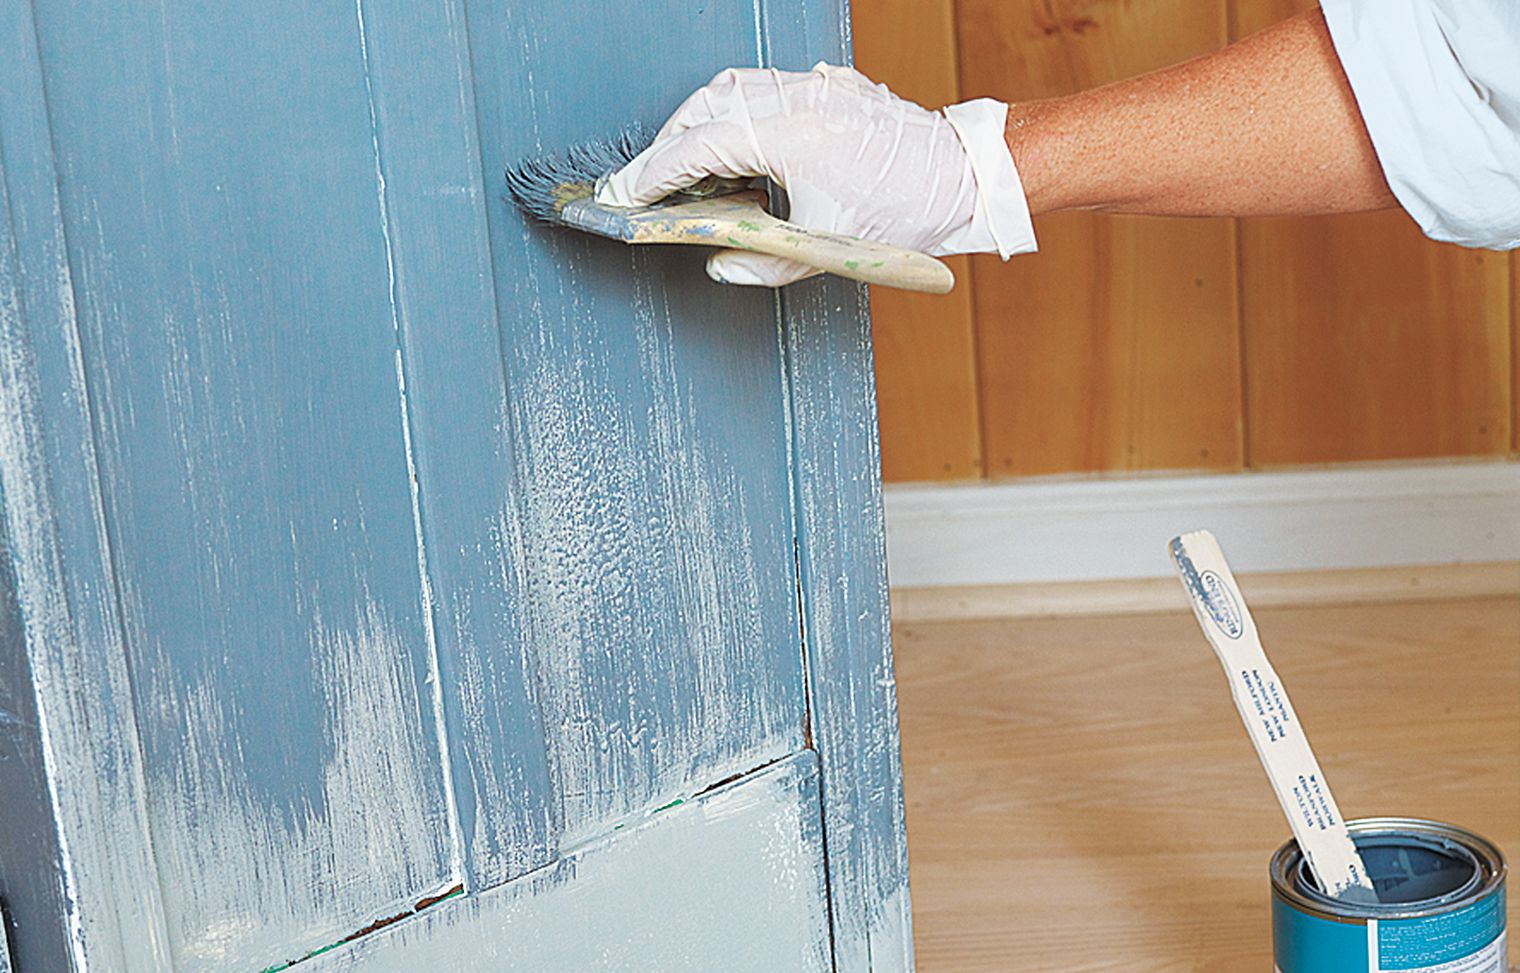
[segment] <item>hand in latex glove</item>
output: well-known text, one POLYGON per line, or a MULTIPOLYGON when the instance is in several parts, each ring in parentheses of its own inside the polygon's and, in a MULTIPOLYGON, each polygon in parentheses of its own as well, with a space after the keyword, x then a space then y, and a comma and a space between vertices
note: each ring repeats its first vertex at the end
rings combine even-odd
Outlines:
MULTIPOLYGON (((783 72, 772 69, 729 69, 692 95, 663 126, 652 145, 608 180, 598 197, 601 203, 620 206, 646 205, 707 176, 772 178, 788 191, 791 221, 809 229, 857 236, 938 255, 987 251, 1004 256, 1035 250, 1034 234, 1018 175, 1003 137, 1008 106, 985 98, 933 112, 899 98, 853 69, 819 64, 810 72, 783 72)), ((811 267, 781 258, 725 249, 708 258, 708 274, 727 283, 779 286, 819 273, 811 267)))

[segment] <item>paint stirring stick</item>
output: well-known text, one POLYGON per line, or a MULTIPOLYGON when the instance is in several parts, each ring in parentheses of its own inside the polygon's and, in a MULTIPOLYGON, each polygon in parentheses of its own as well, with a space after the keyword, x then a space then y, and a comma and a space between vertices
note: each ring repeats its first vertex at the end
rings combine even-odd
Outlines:
POLYGON ((1344 902, 1375 904, 1378 900, 1361 859, 1281 681, 1269 663, 1252 618, 1215 537, 1205 530, 1174 537, 1169 548, 1196 616, 1228 676, 1234 700, 1300 848, 1321 888, 1344 902))

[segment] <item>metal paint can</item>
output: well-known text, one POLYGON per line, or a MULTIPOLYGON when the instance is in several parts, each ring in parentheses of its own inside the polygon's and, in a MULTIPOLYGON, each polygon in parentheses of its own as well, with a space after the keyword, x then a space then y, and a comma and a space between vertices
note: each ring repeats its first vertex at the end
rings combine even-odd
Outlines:
POLYGON ((1319 889, 1295 841, 1287 842, 1271 859, 1274 954, 1278 973, 1506 973, 1505 861, 1497 846, 1477 835, 1452 825, 1410 818, 1375 818, 1347 822, 1350 833, 1362 856, 1379 897, 1379 905, 1353 905, 1330 898, 1319 889))

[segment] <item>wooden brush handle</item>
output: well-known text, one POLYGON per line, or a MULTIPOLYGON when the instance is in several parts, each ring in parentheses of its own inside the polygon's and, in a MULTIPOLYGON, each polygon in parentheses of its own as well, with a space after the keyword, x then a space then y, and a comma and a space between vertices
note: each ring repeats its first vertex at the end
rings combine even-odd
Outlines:
POLYGON ((952 270, 940 260, 920 252, 848 236, 808 230, 776 218, 760 210, 751 217, 735 222, 726 240, 714 241, 736 249, 761 253, 793 260, 839 276, 867 283, 935 294, 948 293, 956 282, 952 270))
POLYGON ((765 193, 748 191, 701 199, 673 199, 638 210, 621 210, 592 203, 565 206, 563 219, 571 225, 630 243, 695 243, 702 246, 722 246, 781 257, 865 283, 942 294, 955 287, 955 274, 940 261, 919 252, 839 234, 805 230, 765 212, 765 193))
POLYGON ((674 197, 650 207, 622 210, 588 200, 565 206, 560 218, 571 225, 633 244, 668 243, 726 247, 784 258, 865 283, 937 294, 949 292, 955 284, 953 272, 942 261, 920 252, 848 236, 808 230, 772 216, 764 208, 766 197, 762 192, 749 190, 693 200, 674 197))

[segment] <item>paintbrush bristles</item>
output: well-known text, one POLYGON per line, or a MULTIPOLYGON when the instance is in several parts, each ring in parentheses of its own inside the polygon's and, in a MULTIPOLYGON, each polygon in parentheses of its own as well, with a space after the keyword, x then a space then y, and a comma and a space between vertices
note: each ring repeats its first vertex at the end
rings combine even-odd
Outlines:
POLYGON ((550 156, 526 159, 506 171, 506 182, 511 197, 523 211, 541 220, 559 223, 564 205, 592 194, 599 178, 623 167, 653 141, 653 133, 643 126, 635 126, 612 138, 582 143, 570 147, 562 157, 550 156))

